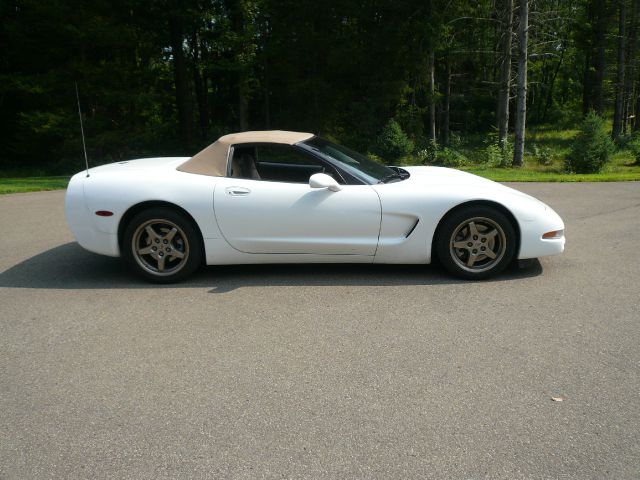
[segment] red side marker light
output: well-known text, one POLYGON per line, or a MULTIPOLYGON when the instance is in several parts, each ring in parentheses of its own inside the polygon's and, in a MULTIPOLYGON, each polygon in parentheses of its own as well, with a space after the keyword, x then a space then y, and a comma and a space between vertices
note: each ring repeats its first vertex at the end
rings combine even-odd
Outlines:
POLYGON ((100 210, 95 212, 95 214, 98 216, 106 217, 113 216, 113 212, 104 210, 100 210))
POLYGON ((551 239, 558 238, 562 237, 563 233, 563 230, 559 230, 557 231, 553 231, 545 233, 542 236, 543 239, 551 239))

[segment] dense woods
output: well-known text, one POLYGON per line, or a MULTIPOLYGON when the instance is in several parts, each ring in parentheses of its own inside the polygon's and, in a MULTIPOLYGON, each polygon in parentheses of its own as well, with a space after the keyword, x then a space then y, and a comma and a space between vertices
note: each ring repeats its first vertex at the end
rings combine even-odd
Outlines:
POLYGON ((539 125, 576 126, 589 111, 613 119, 611 134, 615 140, 639 129, 640 71, 636 57, 640 0, 472 0, 401 0, 390 2, 375 0, 184 0, 108 0, 6 0, 0 4, 0 143, 3 147, 0 171, 32 169, 44 172, 77 171, 82 155, 74 82, 79 86, 90 160, 95 163, 149 155, 190 155, 226 132, 253 129, 286 129, 315 132, 364 151, 374 152, 382 135, 397 134, 427 163, 435 151, 454 147, 461 138, 482 133, 499 150, 506 164, 521 165, 526 146, 525 129, 539 125))

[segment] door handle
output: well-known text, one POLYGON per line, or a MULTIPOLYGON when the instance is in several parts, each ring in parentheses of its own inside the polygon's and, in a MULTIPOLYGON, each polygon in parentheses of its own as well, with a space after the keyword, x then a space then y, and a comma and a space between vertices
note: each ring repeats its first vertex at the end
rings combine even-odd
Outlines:
POLYGON ((250 189, 243 187, 227 187, 225 190, 228 195, 233 196, 245 196, 249 194, 251 192, 250 189))

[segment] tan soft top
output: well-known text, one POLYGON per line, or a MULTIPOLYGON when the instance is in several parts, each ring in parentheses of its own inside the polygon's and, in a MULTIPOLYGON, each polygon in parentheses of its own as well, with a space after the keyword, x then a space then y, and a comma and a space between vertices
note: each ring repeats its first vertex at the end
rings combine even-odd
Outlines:
POLYGON ((179 166, 177 170, 188 173, 212 176, 226 176, 227 172, 227 165, 229 150, 229 146, 246 143, 272 143, 292 145, 299 142, 312 138, 314 135, 310 133, 294 132, 288 131, 250 131, 246 132, 236 133, 226 135, 221 137, 215 142, 204 149, 179 166))

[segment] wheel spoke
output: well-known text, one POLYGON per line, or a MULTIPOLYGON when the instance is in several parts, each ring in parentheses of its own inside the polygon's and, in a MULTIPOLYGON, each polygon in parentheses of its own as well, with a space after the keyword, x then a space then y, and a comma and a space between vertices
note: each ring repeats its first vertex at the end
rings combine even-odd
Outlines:
POLYGON ((173 227, 164 237, 164 239, 166 239, 170 244, 177 232, 177 228, 173 227))
POLYGON ((145 228, 145 230, 151 239, 154 240, 160 238, 160 237, 152 227, 151 225, 147 225, 145 228))
POLYGON ((184 253, 174 249, 171 253, 170 255, 173 257, 180 259, 184 258, 184 253))
POLYGON ((498 232, 496 228, 492 230, 483 234, 487 239, 488 240, 490 240, 496 236, 498 232))
POLYGON ((152 246, 150 245, 143 248, 138 249, 137 252, 140 255, 145 255, 153 253, 152 246))
POLYGON ((453 243, 454 248, 461 249, 467 249, 469 248, 466 241, 459 241, 453 243))
POLYGON ((468 224, 470 236, 478 235, 479 233, 475 224, 475 222, 469 222, 469 224, 468 224))
POLYGON ((492 259, 495 259, 496 257, 496 253, 492 251, 493 250, 487 248, 483 253, 488 257, 492 259))
POLYGON ((165 258, 163 255, 162 257, 158 257, 158 271, 163 272, 165 268, 165 258))
POLYGON ((471 253, 467 262, 467 267, 473 267, 477 259, 478 255, 476 254, 471 253))

